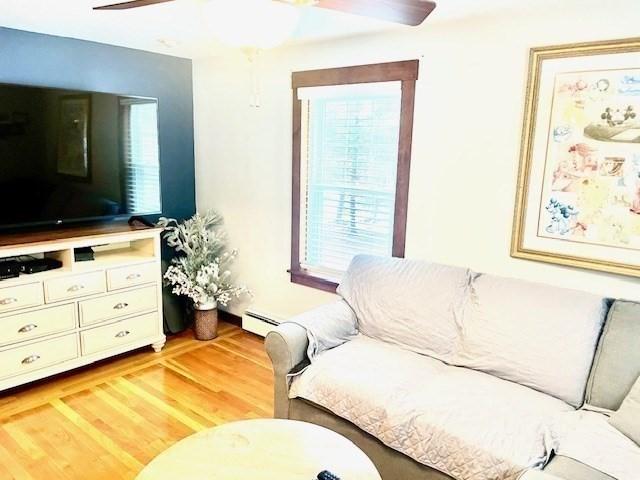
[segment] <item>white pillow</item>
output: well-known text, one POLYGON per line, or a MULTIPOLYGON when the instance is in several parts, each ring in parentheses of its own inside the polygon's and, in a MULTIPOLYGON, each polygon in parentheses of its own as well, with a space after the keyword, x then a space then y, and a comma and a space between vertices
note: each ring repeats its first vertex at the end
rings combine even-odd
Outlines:
POLYGON ((610 416, 609 423, 626 436, 640 446, 640 377, 639 377, 617 412, 610 416))
POLYGON ((459 344, 459 327, 457 319, 469 281, 469 269, 453 267, 420 261, 359 255, 355 257, 338 289, 339 293, 356 313, 360 333, 423 354, 448 362, 454 358, 459 344))
POLYGON ((576 407, 583 403, 586 384, 596 347, 608 306, 608 301, 603 297, 583 292, 559 288, 547 285, 487 275, 477 274, 471 283, 469 302, 465 305, 462 326, 462 341, 457 364, 486 372, 554 396, 576 407))

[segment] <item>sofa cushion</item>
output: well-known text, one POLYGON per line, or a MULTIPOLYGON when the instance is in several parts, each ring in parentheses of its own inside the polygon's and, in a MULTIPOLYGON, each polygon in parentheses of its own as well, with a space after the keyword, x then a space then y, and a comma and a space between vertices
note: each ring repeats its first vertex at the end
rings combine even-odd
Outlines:
POLYGON ((635 302, 616 300, 609 312, 602 336, 599 343, 588 384, 586 401, 591 405, 613 411, 617 410, 640 374, 640 309, 640 304, 635 302))
POLYGON ((551 434, 554 451, 558 455, 571 458, 618 480, 637 480, 640 472, 640 447, 608 423, 608 416, 600 413, 583 410, 556 415, 556 420, 551 428, 551 434))
MULTIPOLYGON (((568 479, 591 480, 617 480, 612 477, 583 463, 571 458, 563 456, 555 455, 549 464, 545 467, 544 472, 564 480, 568 479)), ((524 475, 520 480, 531 480, 528 475, 524 475)))
POLYGON ((620 407, 610 418, 609 422, 618 430, 640 446, 640 377, 639 377, 620 407))
POLYGON ((456 364, 483 371, 552 395, 576 407, 582 405, 586 385, 596 346, 608 305, 606 299, 597 295, 514 279, 478 274, 472 279, 469 300, 465 306, 462 324, 462 344, 456 364))
POLYGON ((366 336, 401 346, 415 352, 426 354, 448 362, 454 357, 459 341, 459 330, 457 319, 468 283, 469 270, 420 261, 359 255, 353 259, 337 291, 344 298, 354 311, 358 320, 359 331, 366 336))
POLYGON ((407 455, 415 460, 460 480, 515 479, 527 468, 540 468, 547 460, 551 450, 546 443, 546 425, 555 414, 573 410, 569 405, 555 398, 481 372, 447 365, 438 360, 360 335, 347 343, 319 355, 311 366, 291 383, 290 398, 300 397, 326 408, 382 441, 386 445, 407 455))

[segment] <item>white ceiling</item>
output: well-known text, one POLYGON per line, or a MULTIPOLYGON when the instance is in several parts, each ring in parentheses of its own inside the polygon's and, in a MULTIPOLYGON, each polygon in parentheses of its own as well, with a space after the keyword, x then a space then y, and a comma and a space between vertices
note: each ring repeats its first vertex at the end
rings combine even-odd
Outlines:
MULTIPOLYGON (((226 48, 214 39, 202 13, 204 3, 218 0, 179 0, 169 3, 122 11, 93 11, 91 7, 112 3, 118 0, 0 0, 0 26, 106 43, 168 54, 193 58, 218 54, 226 48)), ((399 25, 317 8, 304 8, 301 21, 292 41, 299 42, 311 41, 383 30, 409 28, 399 25)), ((440 0, 436 10, 420 28, 428 28, 429 22, 476 13, 523 2, 521 0, 440 0)))

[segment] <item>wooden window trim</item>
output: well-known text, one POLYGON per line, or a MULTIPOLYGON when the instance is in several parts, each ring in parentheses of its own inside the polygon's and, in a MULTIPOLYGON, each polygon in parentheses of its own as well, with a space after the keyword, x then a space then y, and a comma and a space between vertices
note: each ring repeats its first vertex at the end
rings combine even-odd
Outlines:
POLYGON ((301 159, 302 101, 298 99, 298 88, 309 87, 330 86, 363 83, 371 83, 397 81, 401 81, 401 109, 394 222, 392 256, 402 258, 405 254, 408 198, 415 101, 415 85, 418 78, 419 60, 406 61, 297 72, 292 73, 293 117, 292 142, 292 190, 291 267, 289 271, 291 282, 334 293, 338 283, 311 274, 301 267, 300 252, 301 214, 300 210, 301 192, 301 159))

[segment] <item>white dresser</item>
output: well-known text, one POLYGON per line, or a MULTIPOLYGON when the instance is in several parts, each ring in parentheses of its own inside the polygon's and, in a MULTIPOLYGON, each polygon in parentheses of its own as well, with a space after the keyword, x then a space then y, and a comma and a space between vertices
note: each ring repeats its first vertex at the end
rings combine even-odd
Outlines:
POLYGON ((158 353, 164 345, 162 306, 162 284, 160 254, 160 228, 139 229, 117 224, 106 227, 80 229, 42 234, 0 236, 0 258, 20 256, 52 257, 62 261, 62 268, 0 281, 0 391, 52 375, 148 345, 158 353), (94 261, 75 262, 73 249, 88 246, 95 248, 94 261))

